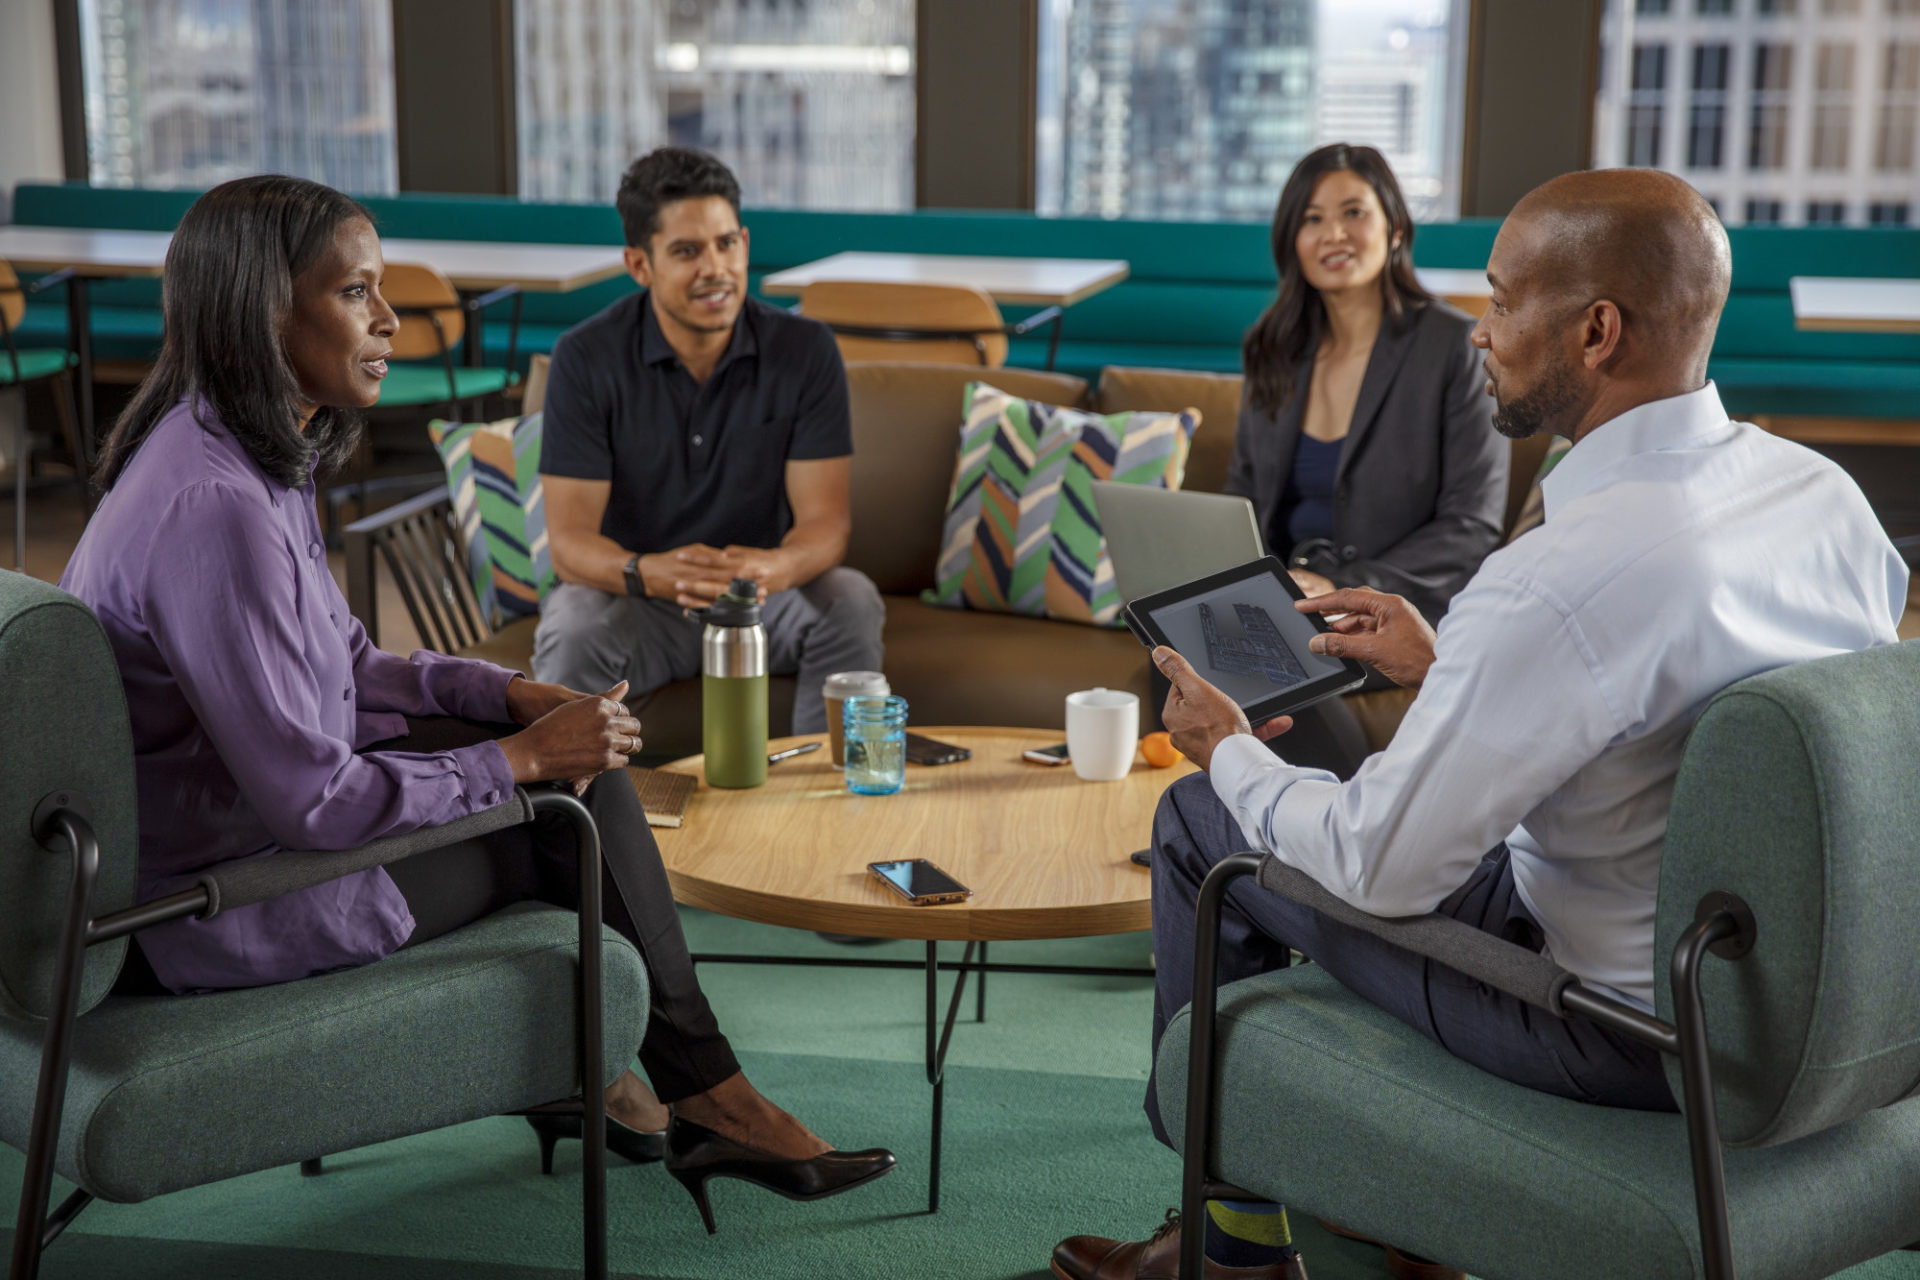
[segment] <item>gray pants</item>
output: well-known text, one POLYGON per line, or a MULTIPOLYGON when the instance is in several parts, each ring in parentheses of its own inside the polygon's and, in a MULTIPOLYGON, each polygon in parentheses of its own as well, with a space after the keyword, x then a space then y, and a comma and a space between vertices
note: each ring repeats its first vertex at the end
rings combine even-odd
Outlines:
MULTIPOLYGON (((585 585, 563 583, 543 602, 535 641, 534 678, 596 693, 627 679, 631 695, 650 693, 676 680, 700 676, 702 623, 689 618, 673 602, 613 595, 585 585)), ((768 596, 762 618, 768 637, 770 673, 798 675, 791 732, 812 733, 826 730, 821 688, 825 676, 841 671, 882 669, 885 606, 871 580, 856 570, 836 566, 804 585, 768 596)))

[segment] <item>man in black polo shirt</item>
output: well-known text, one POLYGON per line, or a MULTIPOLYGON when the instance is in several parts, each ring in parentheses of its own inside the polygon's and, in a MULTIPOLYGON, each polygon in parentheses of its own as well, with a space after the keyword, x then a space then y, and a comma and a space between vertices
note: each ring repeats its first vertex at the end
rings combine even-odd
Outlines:
POLYGON ((836 670, 881 669, 884 607, 867 577, 840 565, 850 530, 850 420, 844 368, 826 326, 747 298, 748 232, 740 224, 738 182, 720 162, 699 150, 664 146, 640 158, 627 170, 617 196, 629 273, 644 288, 564 333, 554 347, 544 410, 542 472, 552 560, 561 584, 543 604, 534 653, 535 678, 602 690, 624 679, 638 695, 701 672, 700 625, 682 611, 709 604, 735 576, 752 578, 763 588, 771 671, 799 674, 793 732, 825 730, 821 680, 836 670))

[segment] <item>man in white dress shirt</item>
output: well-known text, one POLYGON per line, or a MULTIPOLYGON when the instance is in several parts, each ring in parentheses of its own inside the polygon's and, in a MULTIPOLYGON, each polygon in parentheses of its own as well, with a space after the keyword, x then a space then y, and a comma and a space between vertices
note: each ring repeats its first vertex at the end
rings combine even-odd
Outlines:
MULTIPOLYGON (((1727 238, 1710 206, 1678 177, 1643 169, 1567 174, 1530 193, 1503 224, 1489 262, 1492 304, 1476 329, 1500 431, 1516 438, 1550 430, 1575 445, 1543 483, 1546 523, 1490 557, 1454 602, 1436 637, 1405 600, 1353 589, 1302 602, 1307 611, 1346 615, 1314 647, 1367 661, 1419 692, 1392 743, 1346 782, 1278 760, 1261 742, 1286 731, 1285 719, 1252 729, 1235 704, 1168 649, 1154 655, 1173 686, 1164 715, 1176 745, 1205 770, 1169 788, 1156 818, 1152 864, 1157 987, 1153 1042, 1190 996, 1195 899, 1208 869, 1245 848, 1272 853, 1358 908, 1385 917, 1441 912, 1544 951, 1583 982, 1653 1009, 1655 897, 1670 796, 1686 736, 1709 697, 1742 678, 1790 663, 1896 641, 1908 574, 1852 479, 1818 454, 1727 417, 1705 368, 1731 273, 1727 238)), ((1446 968, 1329 921, 1242 880, 1228 897, 1221 936, 1222 983, 1284 965, 1289 945, 1458 1056, 1524 1086, 1611 1106, 1674 1109, 1657 1052, 1582 1019, 1557 1020, 1446 968)), ((1055 1273, 1070 1280, 1146 1275, 1164 1248, 1077 1238, 1056 1250, 1055 1273)), ((1146 1108, 1165 1141, 1151 1085, 1146 1108)))

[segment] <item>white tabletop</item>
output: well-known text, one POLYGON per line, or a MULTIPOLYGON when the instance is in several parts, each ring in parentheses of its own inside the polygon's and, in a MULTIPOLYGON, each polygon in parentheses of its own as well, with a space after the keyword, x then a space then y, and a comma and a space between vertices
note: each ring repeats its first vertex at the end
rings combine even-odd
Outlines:
POLYGON ((996 302, 1031 305, 1070 305, 1125 280, 1130 268, 1125 260, 1108 260, 862 252, 844 252, 768 275, 761 282, 762 292, 772 295, 796 295, 809 283, 826 280, 863 282, 973 285, 988 293, 996 302))
MULTIPOLYGON (((388 238, 381 242, 386 260, 435 266, 459 288, 480 291, 511 283, 531 292, 567 292, 625 273, 620 248, 606 246, 388 238)), ((154 277, 160 274, 172 233, 160 232, 0 225, 0 257, 18 268, 53 270, 70 266, 83 275, 98 277, 154 277)))
POLYGON ((1796 328, 1811 330, 1920 333, 1920 280, 1886 278, 1792 277, 1789 283, 1796 328))
POLYGON ((1484 269, 1416 267, 1416 275, 1421 285, 1431 293, 1443 297, 1467 297, 1482 298, 1489 297, 1491 290, 1484 269))

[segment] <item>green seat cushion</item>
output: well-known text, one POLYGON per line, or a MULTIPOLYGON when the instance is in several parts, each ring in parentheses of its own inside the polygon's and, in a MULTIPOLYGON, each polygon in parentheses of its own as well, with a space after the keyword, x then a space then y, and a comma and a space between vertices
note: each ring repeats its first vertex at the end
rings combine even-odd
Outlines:
POLYGON ((537 413, 492 423, 467 424, 433 420, 428 431, 447 471, 450 499, 465 543, 470 581, 490 629, 497 629, 514 620, 537 616, 542 602, 558 583, 551 559, 539 470, 543 416, 537 413))
POLYGON ((1116 622, 1121 602, 1090 485, 1099 480, 1178 489, 1197 420, 1195 413, 1122 412, 1106 415, 1025 400, 982 381, 966 386, 958 435, 958 452, 933 587, 921 596, 929 604, 1104 625, 1116 622))
MULTIPOLYGON (((1218 1069, 1221 1086, 1212 1173, 1264 1196, 1491 1280, 1677 1280, 1699 1276, 1698 1235, 1684 1123, 1679 1115, 1599 1107, 1527 1090, 1464 1063, 1310 964, 1229 985, 1221 990, 1218 1069)), ((1907 1102, 1782 1146, 1725 1153, 1734 1259, 1742 1280, 1805 1280, 1920 1240, 1920 1198, 1913 1194, 1913 1171, 1920 1156, 1920 1103, 1907 1102)), ((1173 1134, 1183 1133, 1190 1013, 1182 1011, 1169 1028, 1158 1059, 1159 1102, 1173 1134)))
MULTIPOLYGON (((19 381, 27 381, 52 376, 69 367, 73 358, 68 351, 40 348, 15 349, 19 381)), ((11 385, 15 380, 16 362, 4 349, 0 347, 0 385, 11 385)))
MULTIPOLYGON (((575 1011, 577 915, 554 907, 527 902, 368 966, 266 987, 183 997, 110 998, 80 1020, 56 1163, 59 1173, 108 1201, 132 1202, 230 1177, 579 1094, 575 1011)), ((644 1031, 649 988, 641 958, 626 941, 609 932, 603 956, 607 1084, 625 1068, 644 1031)), ((20 1149, 27 1144, 40 1048, 39 1026, 0 1019, 0 1138, 20 1149)))
POLYGON ((454 366, 451 393, 445 366, 436 361, 416 364, 392 364, 382 384, 379 404, 383 407, 401 407, 470 399, 499 392, 517 379, 506 370, 497 368, 472 368, 460 365, 454 366))

